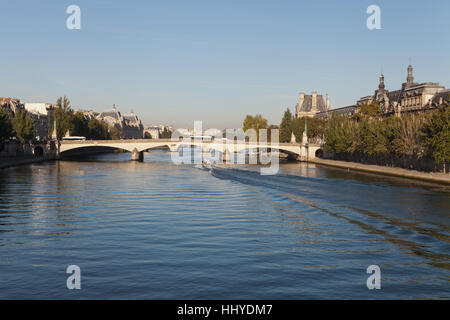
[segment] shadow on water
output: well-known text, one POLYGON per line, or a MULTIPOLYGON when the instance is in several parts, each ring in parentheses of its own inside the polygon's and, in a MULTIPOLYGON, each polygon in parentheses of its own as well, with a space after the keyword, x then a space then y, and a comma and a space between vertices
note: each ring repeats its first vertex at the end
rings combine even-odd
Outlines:
MULTIPOLYGON (((422 257, 433 266, 450 270, 450 256, 448 252, 450 241, 450 217, 447 212, 450 207, 450 198, 447 188, 427 185, 422 189, 421 184, 411 185, 396 179, 383 180, 380 176, 375 180, 370 176, 355 174, 348 180, 342 172, 323 172, 322 167, 318 173, 315 167, 306 166, 295 171, 297 175, 281 174, 273 176, 261 176, 258 171, 233 168, 216 167, 211 171, 214 177, 231 180, 244 184, 268 188, 276 190, 289 199, 299 202, 326 214, 357 226, 370 234, 374 234, 395 245, 406 253, 422 257), (298 175, 299 171, 304 175, 298 175)), ((293 172, 295 166, 290 166, 285 172, 293 172)))

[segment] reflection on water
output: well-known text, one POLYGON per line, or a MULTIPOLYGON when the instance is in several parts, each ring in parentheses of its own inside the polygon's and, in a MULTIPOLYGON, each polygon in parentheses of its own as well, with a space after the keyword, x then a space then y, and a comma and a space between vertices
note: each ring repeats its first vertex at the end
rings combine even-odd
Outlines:
POLYGON ((449 258, 450 200, 448 187, 297 163, 283 163, 277 176, 260 176, 257 165, 215 169, 211 172, 202 170, 196 165, 172 165, 169 152, 155 151, 145 154, 145 163, 129 162, 129 154, 96 155, 82 160, 55 162, 0 170, 0 298, 95 298, 199 299, 205 298, 268 299, 339 298, 449 298, 449 258), (79 265, 82 271, 82 290, 74 291, 66 289, 66 267, 72 264, 79 265), (380 265, 382 272, 382 290, 373 291, 366 288, 366 267, 373 264, 380 265))

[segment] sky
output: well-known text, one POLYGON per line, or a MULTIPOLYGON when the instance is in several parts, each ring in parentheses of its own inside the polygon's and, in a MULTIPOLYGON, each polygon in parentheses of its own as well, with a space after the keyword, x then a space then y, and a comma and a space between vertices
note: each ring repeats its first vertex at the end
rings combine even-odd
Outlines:
POLYGON ((262 114, 272 124, 279 124, 287 107, 293 112, 300 92, 330 94, 332 108, 354 104, 358 98, 371 94, 377 89, 379 73, 384 72, 387 90, 397 90, 406 79, 408 63, 412 62, 416 82, 433 81, 450 88, 450 18, 450 0, 417 1, 413 0, 318 0, 310 1, 290 0, 217 0, 165 1, 61 0, 0 0, 0 59, 1 63, 0 96, 20 98, 23 102, 40 102, 55 103, 58 97, 66 94, 74 108, 91 109, 98 112, 116 106, 123 113, 135 112, 145 124, 162 124, 192 128, 195 120, 202 120, 204 128, 239 128, 247 114, 262 114), (70 30, 66 27, 67 7, 74 4, 81 8, 81 30, 70 30), (369 30, 366 25, 368 6, 374 4, 381 8, 381 30, 369 30))

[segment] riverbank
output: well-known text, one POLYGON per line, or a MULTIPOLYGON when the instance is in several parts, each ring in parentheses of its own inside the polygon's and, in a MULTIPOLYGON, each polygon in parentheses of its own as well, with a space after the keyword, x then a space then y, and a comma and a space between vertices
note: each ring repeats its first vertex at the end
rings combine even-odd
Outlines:
POLYGON ((313 163, 326 166, 330 166, 345 169, 379 174, 393 176, 433 182, 450 185, 450 174, 447 174, 435 172, 422 172, 414 170, 402 169, 402 168, 372 165, 365 164, 353 162, 349 162, 336 160, 332 160, 322 159, 317 158, 309 161, 313 163))
POLYGON ((18 156, 20 157, 16 157, 7 159, 0 159, 0 169, 4 169, 6 168, 24 165, 27 165, 42 162, 51 160, 44 157, 26 156, 18 156))

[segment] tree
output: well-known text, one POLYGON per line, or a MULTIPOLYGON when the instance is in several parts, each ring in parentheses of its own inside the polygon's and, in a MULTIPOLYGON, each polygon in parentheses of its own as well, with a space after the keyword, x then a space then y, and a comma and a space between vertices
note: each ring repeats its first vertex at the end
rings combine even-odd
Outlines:
POLYGON ((88 124, 89 132, 89 138, 95 140, 106 140, 110 138, 109 132, 109 128, 107 124, 99 120, 94 118, 94 119, 89 120, 88 124))
POLYGON ((377 118, 381 117, 382 113, 382 111, 380 105, 375 101, 374 101, 369 104, 362 104, 359 109, 359 110, 356 114, 355 112, 354 118, 359 121, 363 120, 365 118, 371 118, 369 119, 377 118))
POLYGON ((54 117, 56 124, 57 137, 60 141, 64 137, 67 132, 72 130, 72 119, 73 113, 70 106, 70 102, 66 96, 63 98, 61 97, 57 99, 56 107, 54 110, 54 117))
POLYGON ((425 146, 427 153, 433 157, 436 162, 443 164, 444 173, 446 173, 446 164, 450 162, 450 104, 447 104, 447 106, 441 107, 438 111, 433 113, 430 120, 424 125, 423 132, 425 136, 425 146))
POLYGON ((88 138, 89 136, 89 129, 88 124, 89 122, 81 111, 76 111, 72 118, 71 125, 71 134, 74 136, 82 136, 88 138))
POLYGON ((170 131, 166 126, 161 134, 161 138, 164 139, 170 139, 172 136, 172 131, 170 131))
POLYGON ((22 142, 29 141, 33 139, 35 134, 34 129, 34 121, 25 109, 19 109, 15 114, 13 121, 13 125, 14 131, 15 131, 17 136, 22 142))
POLYGON ((326 141, 325 147, 326 151, 338 154, 343 153, 352 153, 358 150, 358 144, 360 140, 358 123, 354 121, 343 115, 338 115, 335 111, 331 117, 327 124, 325 131, 326 141))
POLYGON ((110 139, 115 140, 119 140, 120 138, 120 132, 117 128, 113 126, 109 126, 109 133, 110 139))
POLYGON ((262 115, 259 114, 255 116, 247 115, 243 123, 243 131, 246 132, 249 130, 254 130, 256 135, 256 141, 259 141, 259 133, 261 129, 267 129, 268 127, 268 123, 267 119, 263 118, 262 115))
POLYGON ((10 113, 4 108, 0 106, 0 143, 9 138, 12 134, 13 128, 10 113))
POLYGON ((293 121, 293 117, 289 109, 290 108, 287 108, 283 116, 282 120, 280 124, 280 142, 287 143, 291 141, 291 136, 293 131, 292 125, 293 121))
POLYGON ((362 153, 370 156, 377 155, 388 155, 388 140, 383 127, 382 123, 377 122, 366 119, 361 122, 360 127, 360 136, 361 142, 358 149, 362 153))
POLYGON ((309 140, 313 140, 322 139, 325 132, 326 121, 322 119, 306 117, 297 118, 292 121, 292 131, 295 136, 297 141, 301 141, 303 133, 305 126, 305 120, 307 123, 307 133, 309 140))
POLYGON ((424 123, 426 116, 422 115, 417 116, 413 114, 408 116, 407 114, 402 116, 402 120, 396 117, 390 117, 386 119, 381 123, 385 128, 388 139, 388 147, 391 153, 397 156, 402 156, 402 155, 422 157, 424 152, 423 142, 424 144, 423 129, 424 123))
MULTIPOLYGON (((278 143, 279 142, 279 138, 278 136, 278 141, 272 141, 272 130, 277 130, 279 131, 279 126, 275 125, 269 125, 267 129, 267 142, 274 142, 278 143)), ((279 132, 277 133, 279 134, 279 132)))

